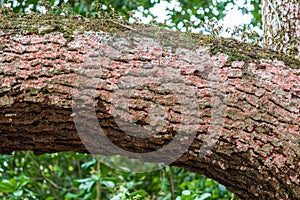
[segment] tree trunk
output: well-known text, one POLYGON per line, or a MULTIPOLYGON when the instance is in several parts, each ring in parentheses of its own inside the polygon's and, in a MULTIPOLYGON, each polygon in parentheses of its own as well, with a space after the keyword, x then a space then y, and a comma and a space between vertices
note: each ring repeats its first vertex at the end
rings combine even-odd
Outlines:
POLYGON ((289 53, 293 55, 297 58, 300 58, 300 5, 299 0, 262 0, 263 4, 263 14, 264 44, 269 47, 277 51, 282 51, 286 53, 289 53))
POLYGON ((299 61, 276 52, 228 39, 216 39, 211 37, 170 31, 156 28, 134 27, 106 19, 95 23, 81 18, 63 19, 52 16, 47 22, 43 22, 43 17, 36 16, 29 19, 22 17, 17 19, 21 27, 13 24, 15 20, 1 20, 0 47, 0 153, 7 153, 20 150, 31 150, 39 154, 48 152, 71 151, 108 155, 118 154, 153 162, 163 162, 203 174, 220 182, 242 199, 300 199, 300 158, 299 154, 300 94, 299 61), (65 33, 68 27, 82 28, 99 31, 65 33), (99 30, 100 25, 105 23, 112 27, 114 34, 109 32, 104 26, 99 30), (60 24, 64 20, 64 27, 60 24))

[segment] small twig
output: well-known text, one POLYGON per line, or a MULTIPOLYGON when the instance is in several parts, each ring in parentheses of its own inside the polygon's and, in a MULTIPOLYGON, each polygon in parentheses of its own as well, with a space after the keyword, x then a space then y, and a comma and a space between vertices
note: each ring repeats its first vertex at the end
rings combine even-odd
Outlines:
POLYGON ((27 152, 27 155, 32 161, 36 166, 38 169, 41 176, 53 186, 58 189, 63 189, 63 188, 52 181, 52 180, 45 176, 43 172, 41 171, 39 163, 28 153, 30 152, 27 152))
POLYGON ((131 27, 118 22, 111 19, 109 19, 107 20, 113 23, 121 26, 128 29, 133 31, 137 31, 137 30, 131 27))
POLYGON ((171 194, 171 200, 174 200, 175 199, 174 184, 173 180, 172 167, 169 167, 170 174, 169 175, 170 182, 171 194))
POLYGON ((78 171, 79 177, 80 178, 82 178, 82 172, 81 168, 80 161, 77 160, 76 163, 78 171))
MULTIPOLYGON (((101 181, 100 179, 97 183, 96 188, 96 200, 100 200, 101 198, 101 181)), ((99 175, 101 173, 100 168, 100 162, 98 159, 97 164, 97 174, 99 175)))

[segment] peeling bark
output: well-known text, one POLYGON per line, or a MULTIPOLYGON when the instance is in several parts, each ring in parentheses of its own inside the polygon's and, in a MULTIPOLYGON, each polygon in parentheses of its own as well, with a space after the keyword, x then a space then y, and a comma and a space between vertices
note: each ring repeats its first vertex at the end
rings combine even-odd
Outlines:
MULTIPOLYGON (((177 32, 159 30, 149 28, 112 35, 105 32, 88 32, 74 34, 73 41, 68 41, 59 33, 19 35, 2 32, 0 36, 0 134, 1 154, 21 150, 32 150, 38 154, 49 152, 72 151, 107 155, 120 154, 148 161, 167 161, 171 159, 155 153, 143 158, 140 154, 157 151, 170 143, 178 136, 183 136, 165 151, 171 155, 185 151, 171 164, 203 174, 220 182, 242 199, 300 199, 300 149, 299 145, 300 137, 300 73, 299 68, 290 68, 289 64, 276 59, 262 59, 261 55, 257 55, 251 60, 237 60, 229 63, 230 54, 222 53, 211 54, 211 49, 221 42, 216 41, 207 46, 200 45, 199 41, 184 36, 177 32), (115 145, 101 146, 107 138, 115 145), (185 149, 186 138, 192 138, 191 144, 185 149), (105 135, 97 134, 100 126, 105 135), (89 111, 92 107, 94 111, 94 117, 89 111)), ((247 55, 246 49, 241 49, 238 54, 247 55)))

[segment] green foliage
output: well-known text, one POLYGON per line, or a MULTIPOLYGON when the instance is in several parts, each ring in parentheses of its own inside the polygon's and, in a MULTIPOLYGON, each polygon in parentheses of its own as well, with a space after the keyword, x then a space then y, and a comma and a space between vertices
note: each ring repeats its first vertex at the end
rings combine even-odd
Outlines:
MULTIPOLYGON (((141 12, 144 17, 150 17, 154 21, 158 17, 151 13, 151 9, 162 0, 51 0, 47 1, 29 0, 24 1, 22 0, 6 0, 7 4, 13 8, 14 12, 27 12, 29 9, 33 11, 40 12, 45 8, 53 11, 57 13, 61 13, 61 10, 56 10, 56 8, 63 8, 68 11, 83 15, 88 15, 90 16, 96 13, 95 5, 100 5, 100 7, 108 13, 115 12, 120 16, 124 16, 128 20, 132 15, 132 11, 136 11, 141 12)), ((221 21, 226 15, 226 13, 236 5, 236 1, 232 0, 204 0, 200 1, 192 0, 178 0, 175 6, 167 8, 167 23, 159 23, 159 25, 171 28, 182 29, 183 26, 187 29, 190 27, 198 28, 201 21, 214 18, 221 21)), ((252 25, 261 27, 261 0, 244 0, 239 2, 239 9, 245 14, 252 14, 253 18, 251 23, 252 25)), ((164 1, 169 3, 173 0, 166 0, 164 1)))
POLYGON ((160 170, 147 173, 135 173, 125 172, 109 168, 101 163, 90 155, 68 152, 51 154, 47 154, 36 156, 31 152, 15 152, 12 156, 4 155, 0 155, 0 199, 4 200, 35 199, 44 199, 48 200, 61 199, 69 200, 74 199, 79 199, 83 200, 96 199, 131 200, 148 199, 169 200, 173 194, 175 199, 188 200, 196 199, 200 200, 225 199, 232 199, 232 193, 228 192, 223 185, 205 177, 176 167, 167 167, 160 170), (174 193, 171 192, 171 182, 173 183, 174 189, 174 193))

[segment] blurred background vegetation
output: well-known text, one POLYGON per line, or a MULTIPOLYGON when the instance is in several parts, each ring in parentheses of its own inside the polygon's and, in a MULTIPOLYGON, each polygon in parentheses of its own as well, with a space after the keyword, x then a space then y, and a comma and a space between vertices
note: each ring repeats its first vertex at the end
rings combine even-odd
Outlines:
MULTIPOLYGON (((36 156, 31 152, 15 152, 11 155, 0 155, 0 199, 7 200, 22 199, 44 199, 48 200, 61 199, 108 199, 119 200, 128 199, 137 200, 141 199, 162 200, 174 199, 178 200, 235 199, 237 198, 222 185, 201 175, 197 174, 174 167, 166 167, 159 170, 147 173, 133 173, 116 170, 104 165, 90 155, 71 152, 66 152, 36 156)), ((28 0, 16 0, 8 1, 0 0, 0 5, 12 8, 14 12, 21 13, 36 12, 40 13, 51 12, 58 14, 78 14, 91 17, 98 13, 99 7, 109 15, 116 14, 130 21, 136 21, 138 16, 148 22, 161 26, 185 31, 190 29, 197 30, 202 22, 208 20, 222 20, 230 10, 236 8, 244 14, 250 14, 252 18, 250 23, 243 25, 243 31, 248 27, 261 29, 261 19, 260 0, 167 0, 163 1, 159 0, 52 0, 48 1, 28 0), (165 8, 166 14, 162 22, 156 14, 162 3, 168 3, 165 8)))
POLYGON ((156 171, 145 173, 133 173, 116 170, 108 167, 101 163, 90 155, 70 152, 47 154, 36 156, 31 152, 16 152, 12 155, 0 155, 0 199, 4 200, 27 199, 51 200, 72 199, 111 199, 116 200, 120 199, 141 200, 143 199, 156 200, 180 199, 185 200, 224 199, 232 199, 232 194, 222 185, 201 175, 197 174, 175 167, 166 167, 156 171))

